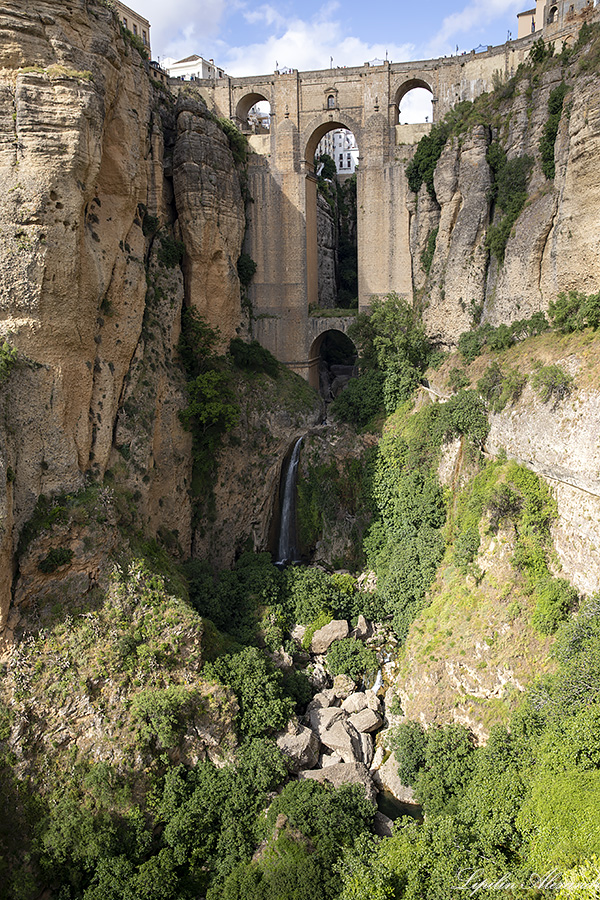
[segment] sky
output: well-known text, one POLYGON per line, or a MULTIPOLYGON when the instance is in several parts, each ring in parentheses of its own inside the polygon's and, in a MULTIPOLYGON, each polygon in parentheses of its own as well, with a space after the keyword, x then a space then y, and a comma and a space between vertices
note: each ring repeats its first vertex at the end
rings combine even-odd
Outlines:
POLYGON ((181 59, 194 53, 213 60, 231 76, 268 74, 278 68, 288 67, 305 71, 333 66, 357 66, 377 58, 397 62, 448 55, 483 45, 505 43, 509 31, 516 37, 517 27, 516 14, 529 6, 516 0, 431 0, 426 3, 385 0, 374 3, 367 0, 302 0, 284 0, 275 4, 253 0, 128 0, 129 5, 150 20, 153 57, 181 59))

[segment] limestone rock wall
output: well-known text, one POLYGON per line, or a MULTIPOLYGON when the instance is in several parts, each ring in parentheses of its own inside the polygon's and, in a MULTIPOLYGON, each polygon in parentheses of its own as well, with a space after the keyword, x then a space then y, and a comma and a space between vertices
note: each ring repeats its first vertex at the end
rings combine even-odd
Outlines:
POLYGON ((335 308, 337 300, 336 268, 337 252, 337 225, 336 218, 329 204, 321 194, 317 191, 317 234, 318 256, 318 302, 319 308, 335 308))
POLYGON ((113 481, 131 490, 148 533, 172 532, 186 554, 192 546, 190 498, 191 442, 176 414, 186 402, 185 385, 175 356, 183 304, 189 301, 206 314, 208 301, 226 342, 240 322, 240 297, 236 266, 244 231, 244 211, 239 180, 226 136, 197 102, 174 101, 152 85, 144 61, 123 37, 113 10, 99 0, 64 0, 59 5, 42 0, 7 0, 0 11, 0 335, 19 351, 19 362, 0 391, 0 632, 7 618, 19 536, 40 495, 80 490, 89 476, 102 478, 108 469, 113 481), (182 237, 187 245, 183 265, 167 257, 182 237))
POLYGON ((434 181, 437 200, 432 199, 423 185, 418 197, 409 193, 410 242, 413 271, 413 288, 422 293, 428 330, 450 346, 470 327, 472 305, 483 305, 483 321, 494 325, 529 317, 538 310, 545 310, 559 292, 573 289, 590 293, 596 291, 600 273, 598 234, 600 181, 594 161, 598 157, 600 137, 600 88, 595 78, 565 72, 567 84, 576 85, 566 96, 555 148, 556 176, 549 181, 541 170, 539 144, 548 115, 548 100, 551 90, 561 82, 561 66, 554 66, 532 81, 520 79, 514 96, 504 102, 499 116, 488 126, 477 125, 466 135, 448 140, 436 169, 434 181), (500 139, 509 159, 527 154, 535 160, 528 186, 528 200, 509 236, 503 264, 488 252, 485 242, 490 221, 490 171, 485 157, 490 141, 500 139), (423 270, 421 258, 430 234, 435 228, 439 229, 429 276, 423 270))

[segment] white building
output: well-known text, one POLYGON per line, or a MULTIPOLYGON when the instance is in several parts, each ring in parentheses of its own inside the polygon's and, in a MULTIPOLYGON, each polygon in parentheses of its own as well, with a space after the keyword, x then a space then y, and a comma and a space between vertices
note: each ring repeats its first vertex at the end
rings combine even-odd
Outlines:
POLYGON ((359 150, 353 133, 346 129, 337 129, 329 132, 322 138, 317 147, 316 156, 326 154, 334 160, 338 175, 350 175, 354 173, 358 164, 359 150))
POLYGON ((184 81, 224 78, 225 72, 214 64, 214 60, 206 60, 198 55, 193 55, 177 61, 168 57, 159 60, 161 65, 169 74, 171 78, 177 78, 184 81))

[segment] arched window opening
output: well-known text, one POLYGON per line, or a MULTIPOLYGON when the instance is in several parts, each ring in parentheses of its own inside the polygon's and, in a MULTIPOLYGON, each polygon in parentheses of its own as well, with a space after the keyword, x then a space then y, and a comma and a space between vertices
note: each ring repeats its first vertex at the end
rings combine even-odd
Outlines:
POLYGON ((315 339, 310 356, 312 360, 318 357, 318 387, 322 397, 327 401, 333 400, 344 390, 351 378, 356 377, 358 373, 357 360, 358 356, 355 345, 343 332, 335 330, 329 330, 315 339))
POLYGON ((244 133, 251 134, 266 134, 270 133, 271 123, 271 107, 267 98, 260 94, 256 93, 251 93, 242 98, 237 104, 236 113, 236 117, 238 125, 244 133))
POLYGON ((251 108, 248 114, 247 122, 251 132, 257 134, 266 134, 270 133, 271 115, 270 103, 267 101, 260 101, 251 108))
POLYGON ((558 15, 558 6, 552 6, 549 11, 548 19, 548 23, 551 24, 557 21, 558 15))
POLYGON ((403 96, 399 104, 399 124, 419 124, 432 122, 433 118, 433 98, 430 90, 421 87, 417 87, 410 90, 403 96))
POLYGON ((327 108, 330 109, 334 109, 336 105, 335 99, 335 95, 329 95, 327 99, 327 108))

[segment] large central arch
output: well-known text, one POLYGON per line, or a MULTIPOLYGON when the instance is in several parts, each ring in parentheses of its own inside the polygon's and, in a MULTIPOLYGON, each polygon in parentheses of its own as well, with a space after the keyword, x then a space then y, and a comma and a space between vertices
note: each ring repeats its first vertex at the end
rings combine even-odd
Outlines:
MULTIPOLYGON (((309 309, 318 305, 318 258, 317 235, 317 180, 314 170, 314 157, 319 143, 326 133, 338 129, 345 129, 352 132, 360 151, 362 140, 362 129, 359 124, 346 115, 340 116, 338 111, 329 110, 325 115, 314 120, 306 130, 303 137, 304 148, 304 160, 306 179, 305 209, 306 221, 306 256, 307 300, 309 309)), ((357 172, 357 192, 360 179, 360 168, 357 172)), ((360 250, 359 252, 359 268, 360 266, 360 250)))

